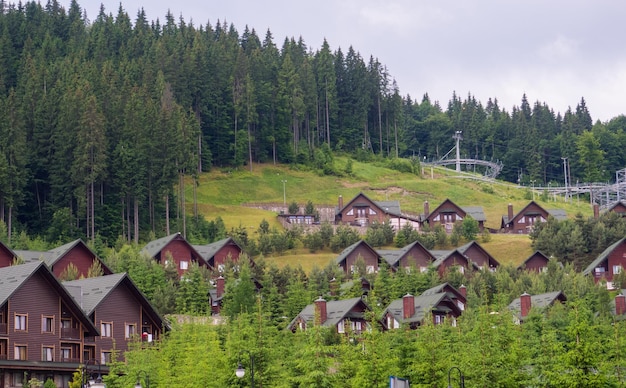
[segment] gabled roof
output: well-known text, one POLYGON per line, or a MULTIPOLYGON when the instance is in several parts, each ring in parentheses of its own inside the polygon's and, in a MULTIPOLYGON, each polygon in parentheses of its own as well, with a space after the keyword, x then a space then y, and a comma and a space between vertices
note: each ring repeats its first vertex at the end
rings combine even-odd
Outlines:
POLYGON ((540 257, 545 259, 547 261, 551 260, 549 258, 549 257, 542 252, 538 250, 537 250, 524 260, 525 261, 516 268, 521 269, 525 268, 529 261, 536 257, 540 257))
POLYGON ((90 316, 98 307, 110 294, 114 290, 119 286, 123 284, 127 286, 131 293, 137 298, 144 308, 145 312, 152 316, 153 320, 159 324, 159 326, 163 326, 164 322, 163 318, 159 315, 144 295, 125 272, 116 274, 87 278, 63 282, 63 286, 68 290, 74 300, 79 304, 86 315, 90 316))
POLYGON ((495 267, 499 267, 500 263, 476 241, 471 241, 457 248, 457 250, 466 256, 467 256, 466 253, 472 246, 476 246, 481 251, 488 257, 489 265, 495 267))
MULTIPOLYGON (((365 319, 364 313, 360 312, 351 312, 357 305, 362 304, 363 310, 367 310, 370 311, 372 309, 359 297, 354 298, 334 301, 326 301, 326 307, 327 317, 326 321, 322 323, 322 326, 333 327, 337 325, 341 321, 345 319, 365 319)), ((315 316, 315 304, 310 304, 305 307, 289 324, 288 328, 292 328, 299 318, 300 319, 308 323, 314 322, 315 316)))
POLYGON ((335 260, 336 264, 340 264, 345 261, 348 256, 358 247, 363 244, 377 256, 380 258, 380 256, 377 251, 372 248, 366 241, 362 240, 361 240, 357 242, 344 249, 335 260))
POLYGON ((23 284, 37 273, 41 274, 61 297, 64 301, 67 308, 70 309, 83 324, 88 331, 94 335, 99 335, 98 330, 75 301, 66 288, 64 288, 45 263, 39 261, 29 262, 29 263, 0 268, 0 305, 5 304, 14 293, 18 291, 23 284))
POLYGON ((562 221, 567 219, 567 215, 564 209, 545 209, 535 201, 530 201, 527 205, 523 207, 520 211, 513 216, 513 219, 509 219, 508 214, 502 216, 502 225, 506 225, 513 221, 512 220, 525 213, 528 208, 532 205, 534 205, 544 211, 547 215, 551 215, 558 221, 562 221))
POLYGON ((387 307, 384 314, 388 313, 392 315, 397 322, 404 323, 413 323, 422 322, 427 315, 435 308, 439 311, 446 312, 450 312, 455 311, 457 315, 461 312, 459 309, 449 296, 444 292, 413 297, 415 311, 412 317, 404 318, 403 303, 403 298, 394 300, 387 307), (441 306, 441 303, 447 301, 451 307, 447 306, 441 306))
MULTIPOLYGON (((531 308, 537 307, 538 308, 545 308, 550 306, 554 304, 554 302, 558 300, 563 301, 567 299, 564 294, 560 291, 555 291, 553 292, 545 293, 531 296, 531 308)), ((508 309, 518 315, 521 313, 521 298, 518 297, 511 302, 508 306, 508 309)))
POLYGON ((419 246, 424 252, 430 256, 433 262, 435 258, 418 240, 399 249, 389 250, 377 250, 376 252, 388 263, 390 267, 393 267, 404 257, 416 246, 419 246))
POLYGON ((583 272, 584 275, 587 275, 593 272, 594 269, 600 265, 603 261, 607 260, 609 255, 620 245, 626 240, 626 237, 619 240, 612 244, 603 251, 593 262, 589 264, 583 272))
POLYGON ((447 282, 435 286, 422 292, 421 296, 427 296, 436 294, 440 293, 444 293, 448 292, 445 290, 451 290, 453 294, 454 293, 456 297, 461 297, 465 302, 466 298, 466 297, 457 289, 448 283, 447 282))
POLYGON ((23 250, 15 251, 16 255, 22 258, 25 262, 38 261, 43 261, 51 268, 69 252, 78 246, 84 247, 100 264, 104 272, 110 274, 114 272, 105 265, 103 261, 96 255, 82 239, 77 239, 73 241, 44 252, 40 251, 31 251, 23 250))
POLYGON ((464 254, 457 249, 452 250, 430 250, 431 254, 436 258, 435 262, 433 264, 436 269, 447 259, 454 254, 458 254, 467 260, 468 264, 472 264, 473 268, 477 269, 477 266, 464 254))
POLYGON ((463 207, 459 206, 451 200, 447 198, 438 206, 432 211, 427 215, 429 216, 424 215, 425 219, 429 218, 432 214, 446 210, 448 211, 454 208, 459 209, 464 217, 469 215, 477 221, 486 221, 486 217, 483 208, 480 206, 473 206, 463 207))
POLYGON ((388 214, 397 215, 401 215, 401 213, 399 201, 375 201, 371 199, 364 193, 361 192, 352 199, 345 204, 341 209, 337 208, 337 214, 342 213, 344 209, 345 209, 350 205, 354 203, 359 197, 363 197, 374 204, 378 207, 384 212, 388 214))
POLYGON ((214 257, 217 252, 228 244, 232 243, 236 245, 241 249, 237 243, 230 237, 205 245, 191 245, 200 255, 208 263, 210 259, 214 257))
POLYGON ((605 211, 607 212, 614 211, 615 209, 619 207, 626 208, 626 201, 622 200, 614 203, 605 211))
POLYGON ((203 258, 190 243, 182 236, 180 232, 178 232, 152 241, 148 243, 144 246, 140 252, 142 254, 146 254, 153 258, 157 256, 161 251, 164 248, 170 243, 175 240, 180 240, 184 242, 189 248, 198 258, 203 258))

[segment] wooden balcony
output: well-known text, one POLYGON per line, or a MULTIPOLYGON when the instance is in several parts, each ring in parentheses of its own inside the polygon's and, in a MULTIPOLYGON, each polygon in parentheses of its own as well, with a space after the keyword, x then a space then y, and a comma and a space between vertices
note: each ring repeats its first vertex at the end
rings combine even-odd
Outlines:
POLYGON ((77 328, 61 328, 61 338, 64 339, 72 339, 79 340, 81 339, 80 334, 80 330, 77 328))

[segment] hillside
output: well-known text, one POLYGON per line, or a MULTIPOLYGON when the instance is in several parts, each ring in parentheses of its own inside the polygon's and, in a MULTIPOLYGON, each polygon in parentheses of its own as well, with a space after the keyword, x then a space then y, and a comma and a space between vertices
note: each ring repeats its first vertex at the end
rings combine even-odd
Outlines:
MULTIPOLYGON (((256 229, 263 219, 269 221, 271 226, 280 228, 275 212, 259 210, 245 205, 256 204, 282 204, 284 198, 287 206, 294 201, 302 206, 310 200, 317 206, 336 206, 339 195, 348 200, 361 191, 374 200, 398 200, 404 213, 422 214, 424 201, 429 201, 432 210, 448 197, 460 206, 483 206, 487 219, 486 226, 495 229, 499 228, 502 215, 506 214, 508 203, 512 204, 516 212, 527 204, 532 195, 529 189, 499 181, 485 181, 478 175, 467 173, 460 174, 448 169, 424 167, 422 176, 399 172, 375 163, 362 163, 353 160, 353 174, 344 177, 321 176, 311 171, 303 171, 283 165, 254 164, 252 169, 218 169, 201 175, 197 189, 198 212, 208 220, 221 216, 228 230, 233 227, 245 227, 251 237, 256 238, 256 229)), ((522 235, 505 235, 493 234, 490 242, 482 244, 501 264, 511 263, 517 265, 532 253, 529 237, 522 235)), ((337 255, 330 252, 311 254, 305 249, 299 249, 279 257, 266 257, 268 261, 274 260, 278 265, 301 265, 307 271, 314 266, 323 267, 337 255)), ((593 214, 588 202, 582 198, 565 203, 560 196, 546 202, 538 191, 534 199, 546 209, 561 208, 572 218, 579 213, 586 217, 593 214)), ((334 163, 341 171, 347 162, 347 158, 338 157, 334 163)), ((190 184, 186 198, 193 198, 190 184)), ((188 211, 192 212, 193 204, 187 203, 188 211)))

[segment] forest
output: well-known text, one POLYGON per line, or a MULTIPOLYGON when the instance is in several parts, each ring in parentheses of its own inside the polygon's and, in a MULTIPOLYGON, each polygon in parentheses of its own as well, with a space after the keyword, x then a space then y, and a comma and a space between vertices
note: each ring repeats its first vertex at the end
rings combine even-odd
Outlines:
POLYGON ((110 245, 120 236, 127 241, 146 241, 150 234, 164 235, 184 228, 185 185, 193 185, 199 175, 213 168, 247 168, 254 163, 282 163, 334 174, 324 163, 330 153, 346 154, 358 160, 408 158, 430 161, 440 158, 454 146, 453 133, 463 131, 462 156, 503 162, 504 168, 499 178, 513 182, 557 185, 564 181, 562 158, 569 158, 570 182, 605 182, 613 180, 613 172, 624 167, 625 116, 594 123, 583 96, 566 112, 554 112, 545 101, 532 103, 522 94, 520 106, 500 107, 496 97, 485 102, 477 101, 470 93, 464 98, 452 90, 448 103, 402 94, 390 70, 373 56, 365 58, 354 47, 331 49, 331 42, 320 42, 319 48, 306 44, 303 37, 276 42, 269 28, 263 35, 246 25, 241 32, 233 25, 219 22, 196 25, 168 14, 161 20, 147 20, 143 10, 130 17, 122 5, 114 12, 102 8, 94 20, 88 20, 78 2, 72 1, 67 10, 56 1, 15 3, 0 0, 0 217, 11 235, 24 232, 51 242, 76 238, 94 239, 99 236, 110 245))

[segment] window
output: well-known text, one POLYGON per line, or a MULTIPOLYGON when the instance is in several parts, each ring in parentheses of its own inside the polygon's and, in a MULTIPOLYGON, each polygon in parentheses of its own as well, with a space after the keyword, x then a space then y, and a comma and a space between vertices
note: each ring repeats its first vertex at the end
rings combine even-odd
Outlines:
POLYGON ((457 305, 461 311, 464 311, 464 303, 459 300, 457 300, 457 305))
POLYGON ((66 362, 68 362, 71 358, 71 349, 69 348, 61 348, 61 354, 60 352, 61 360, 61 361, 66 362))
POLYGON ((104 365, 110 363, 112 358, 112 352, 108 351, 103 351, 101 354, 101 364, 104 365))
POLYGON ((621 273, 622 271, 622 266, 620 265, 613 265, 613 274, 616 275, 621 273))
POLYGON ((189 262, 187 261, 180 261, 180 269, 183 270, 187 270, 188 268, 189 262))
POLYGON ((15 314, 15 331, 27 331, 27 315, 25 314, 15 314))
POLYGON ((369 274, 371 274, 375 272, 375 267, 372 265, 368 265, 366 268, 366 272, 369 274))
POLYGON ((458 267, 458 272, 462 274, 466 273, 465 272, 465 268, 462 266, 458 266, 457 269, 458 267))
POLYGON ((345 324, 343 320, 341 320, 337 325, 337 329, 338 333, 345 333, 345 324))
POLYGON ((48 346, 44 346, 42 349, 42 361, 46 361, 50 362, 54 361, 53 357, 54 353, 54 347, 48 346))
POLYGON ((594 271, 597 274, 601 274, 605 272, 605 268, 603 267, 596 267, 594 271))
POLYGON ((435 320, 435 324, 442 324, 444 321, 445 317, 441 315, 436 315, 434 316, 435 320))
POLYGON ((47 333, 53 333, 54 331, 54 317, 52 316, 42 316, 42 332, 47 333))
POLYGON ((11 384, 13 387, 23 387, 24 377, 23 373, 19 372, 18 372, 11 374, 12 379, 11 384))
POLYGON ((100 332, 101 337, 112 337, 112 323, 110 322, 101 322, 101 334, 100 332))
POLYGON ((351 265, 350 268, 350 273, 354 274, 356 270, 356 266, 355 265, 351 265))
POLYGON ((27 360, 27 347, 24 345, 15 345, 14 348, 14 359, 17 360, 27 360))
POLYGON ((136 325, 137 324, 126 324, 125 327, 125 337, 126 339, 130 339, 137 334, 136 325))
POLYGON ((362 322, 358 321, 352 321, 351 323, 351 327, 352 331, 357 332, 355 333, 360 333, 362 330, 362 322))
POLYGON ((218 270, 221 274, 222 273, 225 271, 225 265, 223 264, 218 264, 218 270))
POLYGON ((428 271, 428 267, 421 266, 420 268, 420 272, 423 273, 429 272, 428 271))

